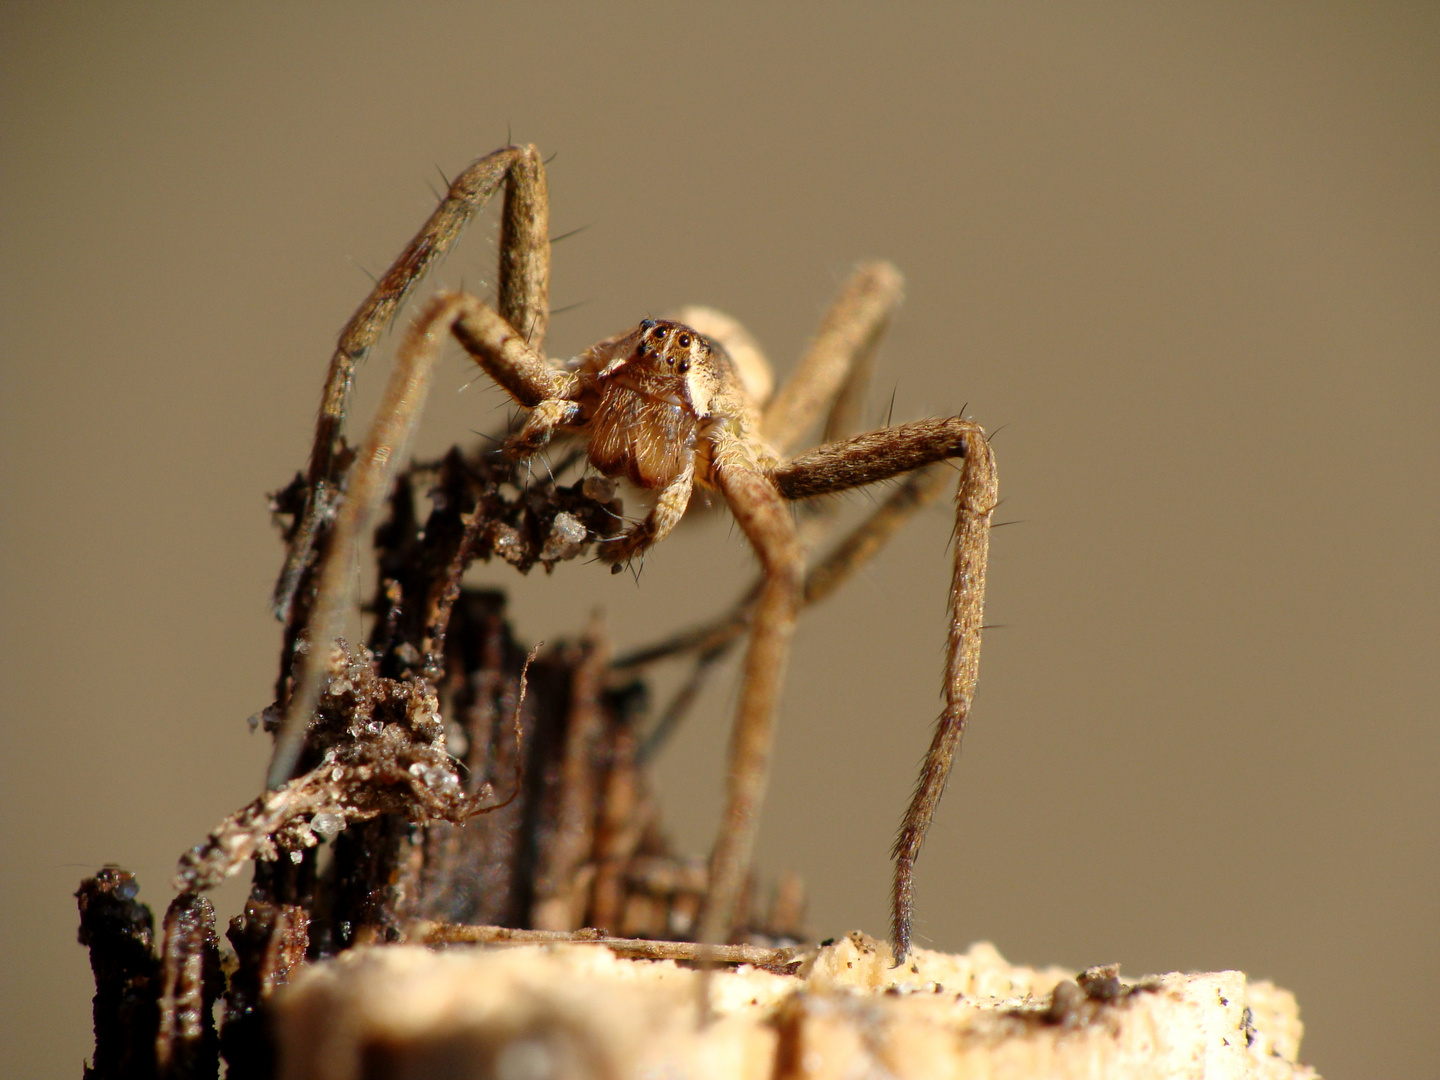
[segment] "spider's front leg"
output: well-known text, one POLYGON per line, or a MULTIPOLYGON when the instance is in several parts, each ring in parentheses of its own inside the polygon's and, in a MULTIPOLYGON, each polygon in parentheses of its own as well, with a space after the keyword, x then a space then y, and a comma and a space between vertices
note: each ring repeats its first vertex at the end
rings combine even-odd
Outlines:
POLYGON ((286 562, 275 588, 274 605, 277 616, 289 624, 295 618, 296 596, 303 597, 314 551, 321 548, 339 499, 343 453, 342 429, 358 361, 363 360, 431 266, 451 248, 475 213, 504 185, 497 303, 501 317, 524 332, 528 341, 539 349, 547 327, 550 252, 547 184, 539 151, 533 146, 506 146, 473 163, 454 180, 438 207, 350 318, 341 333, 329 365, 308 468, 306 505, 290 539, 286 562))
POLYGON ((579 425, 586 412, 581 401, 581 382, 574 374, 551 365, 505 318, 473 297, 463 294, 441 294, 436 305, 455 304, 455 313, 451 321, 455 337, 488 375, 520 405, 530 410, 523 427, 506 442, 505 454, 520 461, 540 452, 558 430, 579 425))

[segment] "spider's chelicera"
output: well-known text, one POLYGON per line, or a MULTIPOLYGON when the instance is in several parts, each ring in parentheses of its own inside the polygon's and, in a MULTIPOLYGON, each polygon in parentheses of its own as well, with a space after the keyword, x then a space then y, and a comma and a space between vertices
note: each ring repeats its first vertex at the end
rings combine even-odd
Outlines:
MULTIPOLYGON (((711 879, 697 940, 723 943, 734 926, 752 854, 765 789, 782 675, 797 614, 871 553, 908 513, 937 491, 938 461, 959 460, 955 557, 942 713, 895 847, 892 937, 897 963, 910 949, 913 864, 943 789, 971 703, 977 677, 990 517, 997 501, 994 461, 982 429, 961 417, 922 421, 851 435, 874 347, 899 301, 902 279, 889 263, 864 264, 854 272, 790 381, 772 396, 764 358, 736 322, 707 308, 690 308, 602 341, 569 362, 553 362, 541 352, 548 318, 549 230, 544 170, 535 147, 506 147, 476 162, 454 182, 446 199, 346 326, 331 365, 308 476, 308 500, 276 598, 284 614, 323 544, 304 636, 310 643, 333 641, 354 601, 352 566, 417 421, 442 344, 452 337, 528 415, 503 450, 514 458, 529 458, 555 439, 578 439, 592 468, 655 493, 646 518, 599 546, 601 558, 617 571, 666 536, 681 518, 697 485, 720 494, 761 562, 762 577, 734 614, 711 627, 646 653, 647 659, 688 649, 709 658, 748 628, 749 639, 730 747, 723 817, 711 857, 711 879), (407 335, 379 413, 346 479, 340 431, 354 368, 420 278, 502 183, 506 186, 496 307, 464 293, 442 293, 430 301, 407 335), (789 503, 902 476, 907 483, 827 558, 810 565, 789 503), (824 419, 822 445, 791 457, 794 446, 824 419)), ((284 784, 294 769, 326 675, 320 649, 311 649, 301 666, 278 736, 268 784, 284 784)))

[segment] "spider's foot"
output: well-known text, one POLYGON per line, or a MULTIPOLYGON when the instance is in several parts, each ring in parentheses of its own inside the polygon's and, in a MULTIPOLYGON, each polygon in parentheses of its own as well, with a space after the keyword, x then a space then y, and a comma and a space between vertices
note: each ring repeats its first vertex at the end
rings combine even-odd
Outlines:
POLYGON ((524 461, 536 456, 550 441, 549 433, 527 435, 522 431, 505 442, 503 452, 506 457, 514 461, 524 461))
POLYGON ((600 560, 610 565, 612 574, 619 573, 637 557, 642 555, 654 542, 653 531, 643 524, 606 543, 599 553, 600 560))

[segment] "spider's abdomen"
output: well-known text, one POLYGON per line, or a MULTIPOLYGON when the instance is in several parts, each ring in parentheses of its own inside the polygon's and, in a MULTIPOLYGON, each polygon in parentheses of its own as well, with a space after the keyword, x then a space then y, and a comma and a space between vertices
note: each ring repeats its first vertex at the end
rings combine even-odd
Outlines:
POLYGON ((588 426, 589 441, 588 456, 595 468, 609 476, 625 476, 642 488, 664 487, 688 467, 693 458, 698 421, 689 408, 676 402, 652 397, 623 385, 611 384, 605 390, 588 426))

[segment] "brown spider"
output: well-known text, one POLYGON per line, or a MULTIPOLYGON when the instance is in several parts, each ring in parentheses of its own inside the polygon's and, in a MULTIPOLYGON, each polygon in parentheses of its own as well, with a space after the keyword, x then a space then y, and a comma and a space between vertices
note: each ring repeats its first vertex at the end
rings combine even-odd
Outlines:
POLYGON ((596 345, 568 363, 551 362, 541 351, 548 318, 549 247, 548 200, 542 163, 535 148, 510 146, 478 160, 455 181, 443 202, 346 326, 331 363, 309 470, 309 498, 277 590, 277 610, 292 621, 302 582, 315 575, 303 636, 312 646, 303 659, 279 733, 267 783, 274 788, 292 776, 326 675, 314 643, 333 641, 354 604, 354 571, 361 539, 370 528, 421 411, 435 362, 450 335, 529 415, 504 452, 525 459, 559 436, 577 439, 594 469, 658 493, 648 517, 600 549, 615 571, 672 531, 697 485, 721 494, 761 562, 762 577, 748 598, 726 620, 631 659, 633 663, 688 649, 710 657, 749 626, 750 637, 730 746, 724 811, 711 859, 711 884, 697 939, 708 944, 727 940, 735 921, 753 850, 766 785, 779 692, 798 609, 824 594, 935 488, 933 462, 961 458, 943 712, 894 848, 892 941, 897 963, 910 949, 913 864, 947 778, 976 687, 990 518, 997 499, 993 457, 982 428, 960 417, 916 422, 843 438, 857 408, 871 353, 900 297, 901 276, 884 262, 861 266, 844 289, 794 376, 770 400, 763 360, 734 322, 704 308, 687 309, 678 320, 651 320, 596 345), (355 362, 364 355, 433 261, 504 181, 497 310, 462 292, 436 295, 410 328, 375 420, 341 490, 345 453, 340 433, 355 362), (908 474, 917 474, 832 556, 809 571, 790 503, 908 474), (795 457, 786 456, 829 404, 825 443, 795 457), (328 531, 323 560, 312 558, 328 531))

